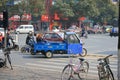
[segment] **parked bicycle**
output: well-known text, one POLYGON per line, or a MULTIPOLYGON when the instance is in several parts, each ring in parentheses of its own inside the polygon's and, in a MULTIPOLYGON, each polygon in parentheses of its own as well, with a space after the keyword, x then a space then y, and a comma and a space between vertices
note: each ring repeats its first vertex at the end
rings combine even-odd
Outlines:
POLYGON ((102 58, 98 59, 99 63, 98 67, 97 65, 98 72, 99 80, 115 80, 114 77, 114 76, 111 69, 109 63, 110 65, 109 61, 109 57, 113 55, 112 54, 110 55, 109 55, 104 58, 102 58))
POLYGON ((7 60, 10 65, 12 71, 13 69, 11 62, 11 59, 9 54, 11 53, 11 48, 5 48, 3 49, 4 57, 5 58, 0 58, 0 68, 4 67, 8 67, 7 64, 7 60))
MULTIPOLYGON (((69 64, 68 64, 64 67, 62 71, 61 80, 72 80, 70 79, 75 80, 74 74, 75 75, 77 75, 79 79, 83 79, 84 76, 84 79, 87 75, 89 67, 89 63, 83 58, 78 58, 77 61, 78 59, 78 63, 77 64, 73 63, 73 58, 70 58, 70 60, 69 64)), ((73 57, 73 56, 72 55, 72 57, 73 57)))
POLYGON ((11 63, 11 59, 9 54, 11 54, 11 48, 7 48, 3 50, 5 58, 5 67, 7 67, 7 59, 9 64, 10 64, 11 70, 13 70, 12 64, 11 63))

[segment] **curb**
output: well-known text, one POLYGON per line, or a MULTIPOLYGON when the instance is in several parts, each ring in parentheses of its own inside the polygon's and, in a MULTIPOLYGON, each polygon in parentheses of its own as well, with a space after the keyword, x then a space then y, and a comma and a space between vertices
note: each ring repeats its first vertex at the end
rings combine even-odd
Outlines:
MULTIPOLYGON (((88 56, 95 57, 105 57, 111 54, 99 54, 95 53, 97 54, 93 53, 91 54, 87 54, 86 58, 87 57, 90 57, 88 56)), ((117 55, 113 55, 112 58, 118 58, 117 55)))

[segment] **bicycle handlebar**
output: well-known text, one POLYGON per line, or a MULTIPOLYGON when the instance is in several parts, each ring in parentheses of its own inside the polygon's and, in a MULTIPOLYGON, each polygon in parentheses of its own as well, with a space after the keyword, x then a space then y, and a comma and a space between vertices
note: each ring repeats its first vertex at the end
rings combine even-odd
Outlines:
POLYGON ((109 57, 114 55, 112 54, 109 55, 104 58, 105 59, 109 57))
POLYGON ((107 59, 109 57, 114 55, 112 54, 109 55, 104 58, 99 58, 98 61, 107 59))

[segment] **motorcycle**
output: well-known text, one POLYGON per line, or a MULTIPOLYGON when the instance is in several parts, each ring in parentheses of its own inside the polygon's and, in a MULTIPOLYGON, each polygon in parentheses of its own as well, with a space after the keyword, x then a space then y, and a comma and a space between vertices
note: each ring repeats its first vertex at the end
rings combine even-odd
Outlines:
POLYGON ((29 45, 25 45, 20 49, 21 53, 25 53, 28 52, 29 53, 31 49, 31 46, 29 45))
POLYGON ((33 38, 31 38, 26 45, 23 46, 20 51, 22 52, 20 53, 24 53, 28 52, 29 53, 33 47, 33 46, 35 42, 33 38))

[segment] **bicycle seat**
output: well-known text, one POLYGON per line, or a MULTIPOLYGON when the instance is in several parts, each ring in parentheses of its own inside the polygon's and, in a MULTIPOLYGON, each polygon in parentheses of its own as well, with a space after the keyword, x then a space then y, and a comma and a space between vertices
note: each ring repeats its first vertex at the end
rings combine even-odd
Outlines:
POLYGON ((84 61, 86 59, 83 58, 79 58, 80 61, 84 61))

